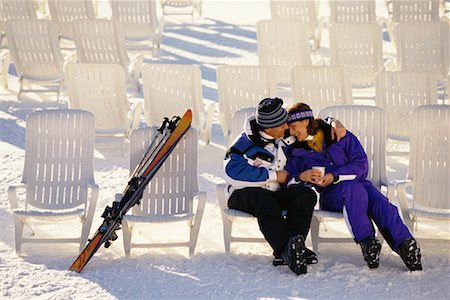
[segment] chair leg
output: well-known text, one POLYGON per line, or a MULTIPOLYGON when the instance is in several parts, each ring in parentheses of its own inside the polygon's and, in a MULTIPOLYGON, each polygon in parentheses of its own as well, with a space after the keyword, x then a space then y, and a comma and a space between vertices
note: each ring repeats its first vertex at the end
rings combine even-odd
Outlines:
POLYGON ((320 220, 318 217, 314 216, 312 218, 311 225, 311 229, 310 227, 311 233, 311 239, 313 247, 313 251, 317 253, 318 253, 319 235, 320 224, 320 220))
POLYGON ((224 241, 225 251, 226 253, 230 253, 231 240, 232 226, 232 222, 229 220, 224 220, 223 225, 223 231, 224 241))
POLYGON ((20 219, 20 218, 16 216, 14 217, 15 225, 15 247, 16 253, 19 257, 21 254, 21 247, 22 239, 24 224, 20 219))
POLYGON ((130 257, 131 249, 131 245, 132 231, 133 229, 131 224, 125 220, 122 221, 123 227, 123 239, 124 249, 126 257, 130 257))

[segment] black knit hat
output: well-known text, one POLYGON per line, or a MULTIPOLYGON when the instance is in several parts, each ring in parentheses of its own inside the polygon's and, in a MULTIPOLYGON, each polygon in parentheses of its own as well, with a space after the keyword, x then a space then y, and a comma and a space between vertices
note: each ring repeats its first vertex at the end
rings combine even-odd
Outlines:
POLYGON ((282 99, 276 98, 264 98, 259 104, 256 113, 256 122, 263 128, 272 128, 277 127, 282 125, 286 122, 288 118, 288 114, 286 110, 282 107, 283 103, 282 99))

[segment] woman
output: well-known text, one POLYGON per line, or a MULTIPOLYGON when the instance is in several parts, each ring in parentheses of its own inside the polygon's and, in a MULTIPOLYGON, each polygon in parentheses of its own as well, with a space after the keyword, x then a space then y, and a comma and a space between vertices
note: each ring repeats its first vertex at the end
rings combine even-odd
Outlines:
POLYGON ((375 237, 375 231, 372 224, 373 220, 391 248, 399 254, 407 267, 411 270, 422 270, 420 249, 418 244, 402 221, 395 206, 375 188, 371 182, 366 179, 368 170, 368 162, 366 154, 362 146, 356 137, 349 130, 344 137, 338 141, 333 140, 329 134, 330 125, 323 120, 314 119, 312 111, 308 105, 300 103, 293 106, 289 111, 288 122, 291 134, 297 138, 290 152, 286 169, 291 175, 289 185, 296 184, 314 186, 320 194, 320 203, 321 209, 335 212, 343 212, 356 243, 360 244, 364 258, 370 268, 377 268, 379 264, 379 257, 381 245, 375 237), (313 165, 325 167, 324 176, 320 170, 312 169, 313 165))

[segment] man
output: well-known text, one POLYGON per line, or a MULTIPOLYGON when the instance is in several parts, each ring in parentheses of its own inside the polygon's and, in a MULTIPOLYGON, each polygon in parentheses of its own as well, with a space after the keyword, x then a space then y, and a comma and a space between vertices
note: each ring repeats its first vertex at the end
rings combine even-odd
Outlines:
POLYGON ((305 247, 304 242, 308 233, 314 207, 317 201, 317 197, 314 191, 307 187, 298 186, 287 189, 284 187, 289 175, 284 169, 286 162, 285 148, 296 139, 292 137, 285 138, 288 128, 287 122, 288 112, 282 107, 283 101, 277 98, 266 98, 261 101, 254 116, 247 118, 244 132, 235 141, 228 151, 225 158, 225 171, 230 187, 231 194, 228 203, 229 208, 236 209, 251 214, 257 218, 260 230, 272 248, 275 256, 274 265, 281 264, 287 264, 296 275, 307 273, 307 263, 317 263, 317 257, 315 253, 305 247), (283 211, 288 212, 283 217, 283 211))

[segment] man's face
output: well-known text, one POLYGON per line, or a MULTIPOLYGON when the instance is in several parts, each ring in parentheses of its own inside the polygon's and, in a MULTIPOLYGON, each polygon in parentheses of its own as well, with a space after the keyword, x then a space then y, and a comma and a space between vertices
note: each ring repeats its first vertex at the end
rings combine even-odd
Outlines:
POLYGON ((265 129, 265 132, 271 136, 275 138, 284 138, 285 136, 286 130, 290 129, 286 122, 283 124, 277 127, 269 128, 265 129))

